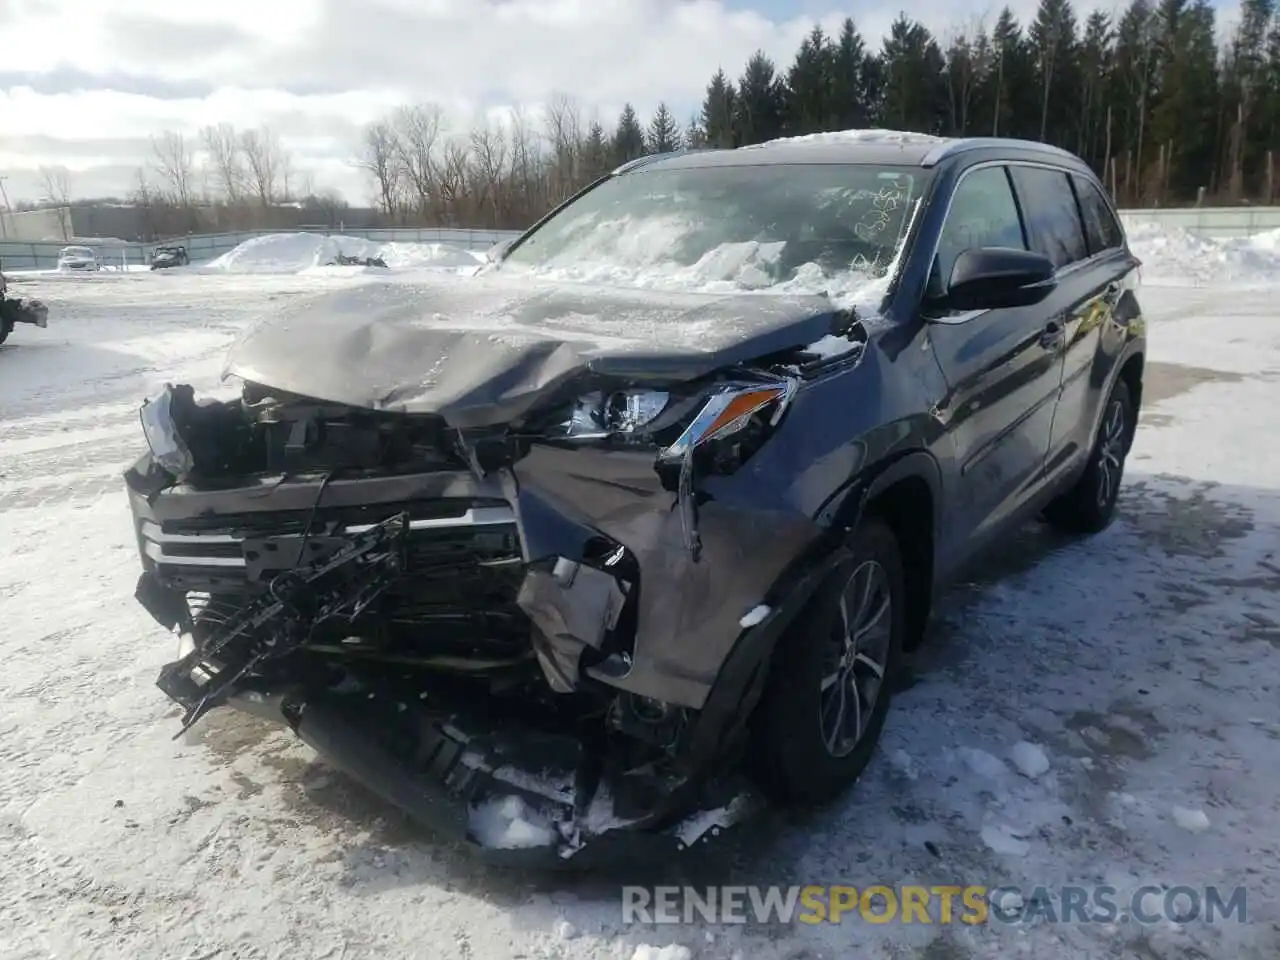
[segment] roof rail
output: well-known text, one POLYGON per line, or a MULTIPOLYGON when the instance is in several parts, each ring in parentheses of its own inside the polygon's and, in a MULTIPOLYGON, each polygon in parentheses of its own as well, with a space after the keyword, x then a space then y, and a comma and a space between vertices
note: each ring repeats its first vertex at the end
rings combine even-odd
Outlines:
POLYGON ((685 148, 653 154, 648 154, 626 162, 614 169, 610 174, 617 175, 628 172, 658 161, 689 154, 705 152, 713 152, 722 148, 707 147, 703 148, 685 148))
POLYGON ((1016 147, 1079 161, 1077 157, 1069 151, 1044 142, 1015 138, 989 137, 971 137, 951 140, 938 145, 921 160, 921 166, 928 167, 933 166, 950 156, 977 149, 999 147, 1016 147))

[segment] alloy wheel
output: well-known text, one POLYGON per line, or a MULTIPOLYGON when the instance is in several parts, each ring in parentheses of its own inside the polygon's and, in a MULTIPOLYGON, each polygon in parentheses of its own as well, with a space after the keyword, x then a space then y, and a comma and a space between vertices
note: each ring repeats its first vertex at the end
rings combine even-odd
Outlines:
POLYGON ((820 727, 827 753, 837 758, 848 756, 858 745, 868 727, 883 685, 892 637, 892 593, 887 572, 880 563, 870 560, 862 563, 852 572, 839 597, 839 613, 824 652, 819 709, 820 727))
POLYGON ((1099 506, 1106 507, 1116 495, 1122 472, 1126 426, 1123 403, 1117 399, 1110 402, 1105 413, 1099 444, 1097 459, 1097 502, 1099 506))

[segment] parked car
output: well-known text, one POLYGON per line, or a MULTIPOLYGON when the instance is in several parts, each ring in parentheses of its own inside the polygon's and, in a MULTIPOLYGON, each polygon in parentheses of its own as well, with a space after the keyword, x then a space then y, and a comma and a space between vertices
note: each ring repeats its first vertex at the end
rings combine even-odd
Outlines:
POLYGON ((8 295, 8 280, 0 271, 0 344, 4 344, 17 323, 25 323, 43 328, 47 327, 48 309, 40 300, 13 298, 8 295))
POLYGON ((186 651, 158 679, 190 723, 226 703, 284 722, 329 760, 415 816, 498 857, 614 855, 628 842, 650 851, 681 848, 730 815, 701 814, 743 794, 741 776, 778 803, 833 798, 855 781, 872 757, 907 650, 921 642, 934 594, 1032 517, 1086 534, 1110 523, 1142 400, 1145 335, 1135 258, 1101 182, 1075 155, 1033 142, 864 133, 644 158, 598 181, 535 224, 476 277, 377 281, 291 306, 248 332, 231 351, 227 370, 245 381, 238 401, 199 400, 190 386, 173 386, 141 408, 149 451, 125 475, 143 566, 136 596, 158 622, 183 634, 186 651))
POLYGON ((57 270, 97 271, 101 269, 101 264, 97 255, 91 248, 84 246, 70 246, 60 249, 57 264, 57 270))
POLYGON ((184 246, 178 245, 156 247, 151 258, 150 269, 154 270, 188 265, 190 261, 184 246))

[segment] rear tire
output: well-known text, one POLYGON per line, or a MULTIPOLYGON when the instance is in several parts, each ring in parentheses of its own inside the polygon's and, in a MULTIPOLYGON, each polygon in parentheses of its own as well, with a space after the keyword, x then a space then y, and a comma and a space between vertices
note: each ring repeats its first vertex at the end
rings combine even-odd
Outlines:
POLYGON ((1113 520, 1126 457, 1131 444, 1134 430, 1134 414, 1131 396, 1127 384, 1120 378, 1107 399, 1085 470, 1072 488, 1049 504, 1043 515, 1051 525, 1069 533, 1092 534, 1103 531, 1113 520))
POLYGON ((905 608, 906 592, 899 547, 891 527, 876 517, 864 521, 849 539, 853 558, 839 565, 789 634, 779 641, 764 696, 752 720, 752 747, 747 766, 760 790, 777 802, 822 802, 840 794, 857 780, 871 759, 880 736, 899 671, 906 627, 905 608))

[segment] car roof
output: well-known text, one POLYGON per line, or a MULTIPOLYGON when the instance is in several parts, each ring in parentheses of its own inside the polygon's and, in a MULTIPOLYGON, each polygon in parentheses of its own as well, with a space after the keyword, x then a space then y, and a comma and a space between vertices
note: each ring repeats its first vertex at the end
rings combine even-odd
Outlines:
POLYGON ((945 161, 966 156, 976 159, 1049 160, 1083 169, 1088 167, 1073 154, 1048 144, 1011 138, 953 138, 899 131, 875 129, 859 129, 772 140, 760 144, 728 149, 701 149, 680 151, 643 157, 617 168, 615 174, 638 170, 679 169, 722 166, 749 166, 783 164, 856 164, 934 167, 945 161))

